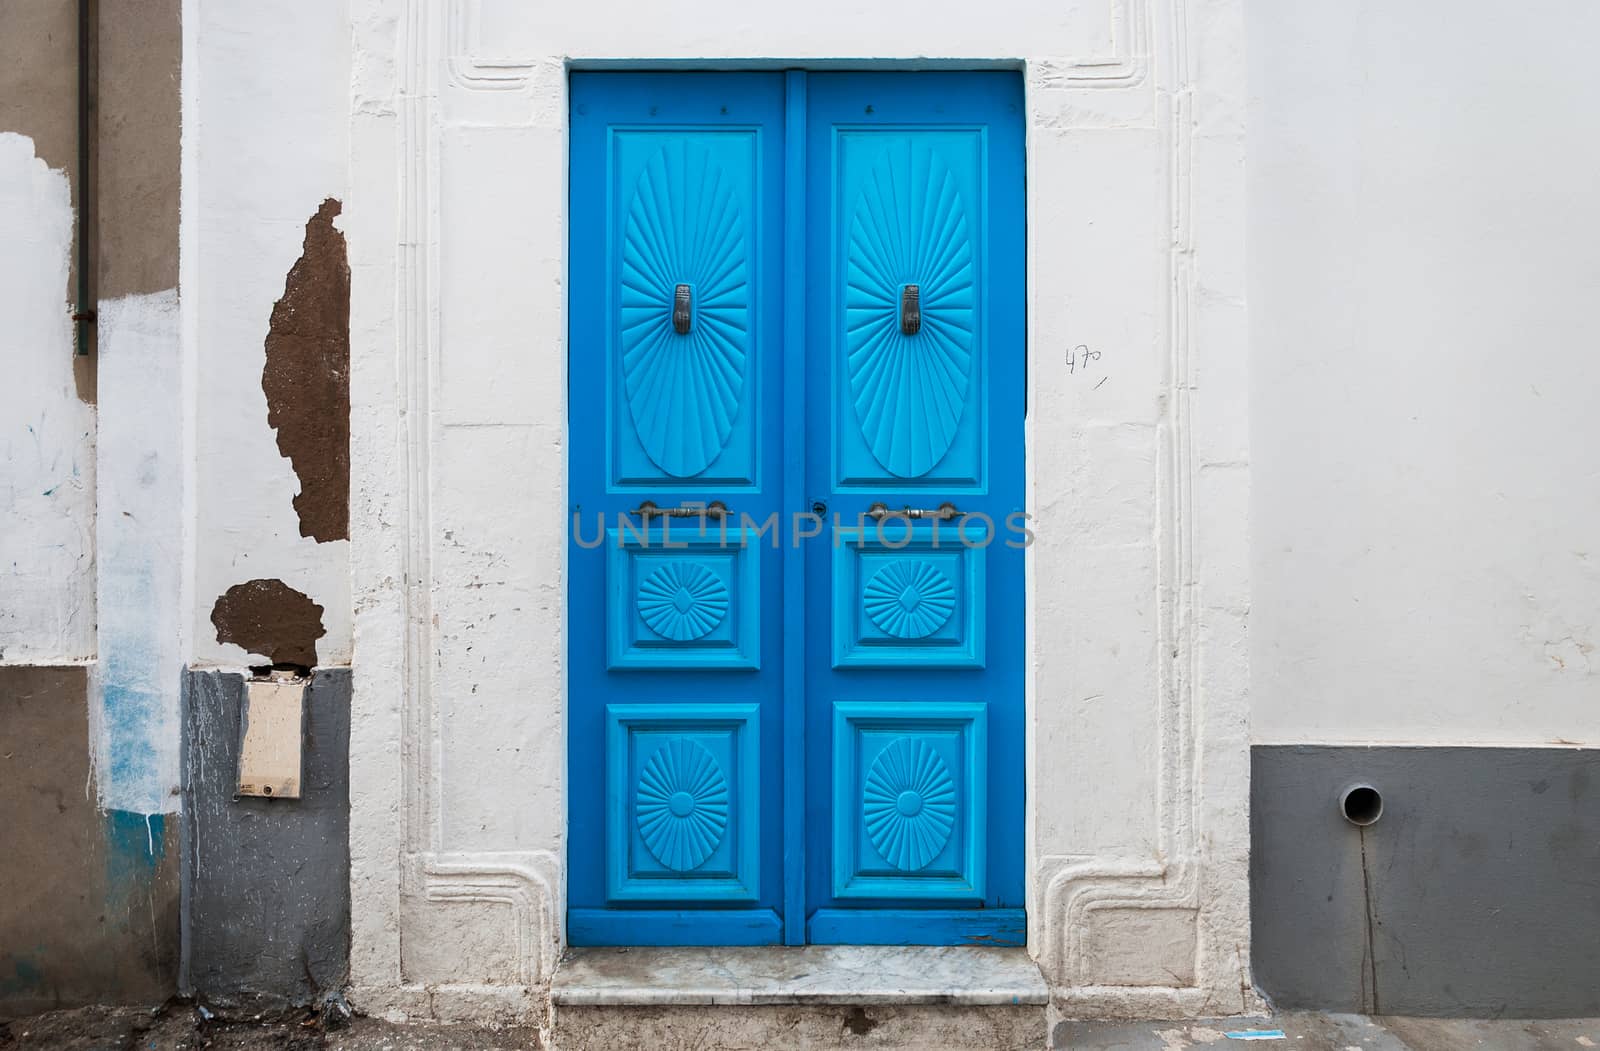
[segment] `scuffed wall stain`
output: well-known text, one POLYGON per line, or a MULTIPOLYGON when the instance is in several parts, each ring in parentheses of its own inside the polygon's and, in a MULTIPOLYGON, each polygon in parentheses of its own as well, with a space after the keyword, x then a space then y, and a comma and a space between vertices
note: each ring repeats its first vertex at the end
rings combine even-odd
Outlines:
POLYGON ((211 616, 218 642, 236 644, 253 654, 265 655, 274 665, 291 665, 310 669, 317 664, 316 640, 327 633, 322 621, 323 607, 301 592, 276 579, 255 579, 229 588, 214 604, 211 616))
POLYGON ((262 383, 268 405, 268 424, 276 429, 279 452, 289 459, 302 489, 293 502, 299 517, 301 535, 323 542, 349 539, 349 324, 350 276, 344 235, 332 225, 342 203, 329 197, 307 223, 302 254, 288 272, 283 297, 275 304, 270 318, 262 383))

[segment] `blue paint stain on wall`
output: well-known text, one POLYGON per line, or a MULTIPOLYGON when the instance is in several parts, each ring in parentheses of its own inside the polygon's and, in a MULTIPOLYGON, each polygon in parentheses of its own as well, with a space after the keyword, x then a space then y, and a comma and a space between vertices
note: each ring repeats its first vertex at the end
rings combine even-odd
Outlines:
POLYGON ((120 810, 112 810, 104 814, 108 895, 113 898, 135 892, 147 892, 154 879, 156 870, 166 853, 165 832, 165 816, 158 814, 149 815, 120 810))
POLYGON ((11 974, 0 977, 0 999, 36 989, 42 985, 44 976, 34 959, 30 955, 11 955, 10 962, 11 974))
POLYGON ((161 694, 111 677, 123 673, 117 667, 114 656, 108 662, 108 675, 102 691, 106 726, 110 747, 108 774, 111 786, 121 787, 140 784, 152 779, 158 760, 153 738, 161 717, 159 706, 165 701, 161 694))
POLYGON ((170 619, 161 615, 164 593, 154 585, 155 568, 135 544, 122 545, 120 562, 104 561, 100 581, 100 643, 101 767, 99 772, 102 804, 110 809, 156 813, 173 809, 178 723, 175 707, 176 683, 181 663, 165 635, 171 628, 170 619))

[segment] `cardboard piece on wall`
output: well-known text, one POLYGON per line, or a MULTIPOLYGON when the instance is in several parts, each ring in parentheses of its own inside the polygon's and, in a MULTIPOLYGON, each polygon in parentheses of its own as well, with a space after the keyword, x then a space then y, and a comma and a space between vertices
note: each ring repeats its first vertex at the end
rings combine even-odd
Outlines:
POLYGON ((246 704, 241 723, 237 794, 278 798, 300 798, 301 791, 304 703, 307 679, 249 681, 247 685, 246 704))

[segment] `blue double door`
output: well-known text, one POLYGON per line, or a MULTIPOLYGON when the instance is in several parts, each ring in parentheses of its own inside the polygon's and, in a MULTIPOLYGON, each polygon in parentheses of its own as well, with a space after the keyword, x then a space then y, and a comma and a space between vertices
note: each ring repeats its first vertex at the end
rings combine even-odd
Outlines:
POLYGON ((1024 939, 1024 201, 1021 79, 1014 73, 785 73, 574 73, 570 167, 569 941, 582 944, 1017 944, 1024 939))

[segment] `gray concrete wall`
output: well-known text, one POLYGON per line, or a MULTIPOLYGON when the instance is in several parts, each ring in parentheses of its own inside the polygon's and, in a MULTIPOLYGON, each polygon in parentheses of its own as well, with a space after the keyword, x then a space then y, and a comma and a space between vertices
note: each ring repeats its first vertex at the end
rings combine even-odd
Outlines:
POLYGON ((196 669, 188 673, 183 697, 183 841, 181 869, 183 904, 181 990, 223 1010, 305 1005, 339 991, 347 979, 349 950, 348 764, 350 669, 316 670, 307 693, 301 799, 234 798, 246 686, 242 674, 196 669))
POLYGON ((1277 1006, 1406 1015, 1549 1017, 1600 1015, 1600 751, 1570 748, 1261 746, 1252 750, 1252 934, 1255 981, 1277 1006), (1383 816, 1365 829, 1350 825, 1339 812, 1340 792, 1357 781, 1370 783, 1383 795, 1383 816))

